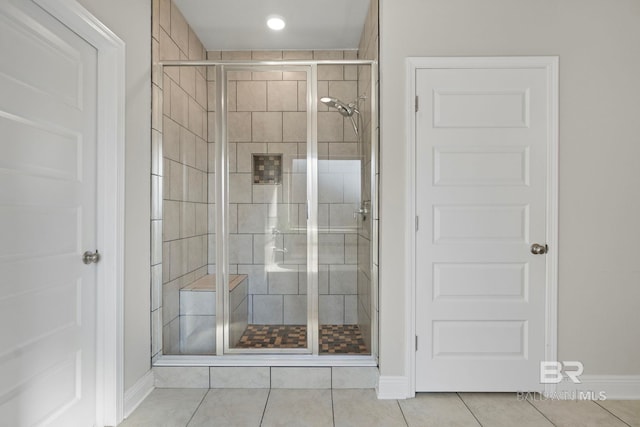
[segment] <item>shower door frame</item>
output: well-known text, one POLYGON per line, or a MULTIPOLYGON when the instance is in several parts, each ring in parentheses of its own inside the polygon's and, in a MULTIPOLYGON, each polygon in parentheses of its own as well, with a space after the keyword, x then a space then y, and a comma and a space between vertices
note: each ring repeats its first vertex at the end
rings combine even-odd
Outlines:
POLYGON ((317 144, 317 101, 317 65, 292 65, 279 63, 275 65, 256 64, 252 65, 232 64, 221 64, 216 66, 216 172, 215 176, 216 204, 216 275, 220 275, 223 284, 221 293, 216 293, 216 313, 222 313, 223 322, 216 322, 216 343, 223 343, 222 354, 218 351, 216 355, 232 354, 310 354, 317 355, 319 351, 318 338, 319 331, 318 312, 318 244, 317 219, 317 167, 318 163, 317 144), (224 242, 229 242, 228 217, 228 169, 227 96, 227 73, 238 71, 262 72, 277 71, 305 72, 307 85, 306 96, 307 143, 306 162, 307 255, 306 259, 307 285, 306 348, 234 348, 230 346, 229 273, 229 245, 224 242))
POLYGON ((370 302, 371 322, 371 353, 367 355, 319 355, 318 286, 318 158, 317 123, 318 65, 350 65, 370 67, 371 143, 371 209, 374 220, 378 221, 378 191, 377 184, 378 162, 378 62, 374 60, 287 60, 275 61, 231 60, 227 61, 211 60, 185 60, 181 61, 162 61, 154 65, 159 75, 164 76, 164 66, 214 66, 216 74, 216 169, 215 173, 216 207, 216 272, 223 284, 223 293, 216 292, 216 313, 222 313, 223 322, 216 322, 216 355, 164 355, 161 350, 161 356, 152 362, 154 366, 295 366, 299 364, 306 366, 376 366, 378 357, 378 279, 376 272, 378 252, 378 226, 372 226, 370 253, 371 268, 370 272, 372 297, 370 302), (287 68, 292 71, 296 66, 298 71, 307 71, 307 296, 307 348, 243 349, 229 349, 229 336, 228 289, 228 238, 228 214, 227 210, 228 188, 228 153, 226 97, 226 71, 264 71, 259 69, 287 68))

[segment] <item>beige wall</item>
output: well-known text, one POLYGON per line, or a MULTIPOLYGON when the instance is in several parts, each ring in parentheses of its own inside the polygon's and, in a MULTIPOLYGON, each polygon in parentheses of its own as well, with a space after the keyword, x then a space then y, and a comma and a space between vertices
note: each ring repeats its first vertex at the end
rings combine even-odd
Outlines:
POLYGON ((125 390, 129 388, 150 369, 150 320, 149 311, 150 275, 149 271, 150 247, 150 101, 151 77, 150 73, 151 55, 150 49, 151 41, 151 2, 144 0, 112 0, 108 2, 97 0, 80 0, 78 1, 126 43, 126 84, 125 175, 125 250, 124 319, 125 325, 124 362, 125 390))
POLYGON ((640 2, 633 0, 537 0, 381 0, 381 239, 380 243, 381 373, 390 376, 405 374, 405 352, 408 347, 399 331, 404 330, 404 285, 408 279, 405 260, 406 235, 401 231, 405 225, 407 176, 399 171, 407 170, 405 138, 405 57, 413 56, 558 55, 560 59, 560 141, 559 360, 582 360, 586 374, 640 374, 640 244, 640 199, 639 195, 640 118, 640 2))

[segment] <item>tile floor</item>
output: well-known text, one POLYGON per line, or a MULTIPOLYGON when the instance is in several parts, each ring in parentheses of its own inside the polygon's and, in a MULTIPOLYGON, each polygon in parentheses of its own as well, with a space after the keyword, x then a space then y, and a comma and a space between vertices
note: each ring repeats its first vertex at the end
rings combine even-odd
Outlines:
POLYGON ((511 393, 419 393, 415 399, 401 400, 378 400, 373 389, 209 389, 156 389, 120 427, 163 426, 167 427, 220 426, 297 426, 351 426, 355 427, 432 426, 450 426, 523 427, 527 426, 590 427, 640 427, 640 401, 563 401, 523 400, 511 393))

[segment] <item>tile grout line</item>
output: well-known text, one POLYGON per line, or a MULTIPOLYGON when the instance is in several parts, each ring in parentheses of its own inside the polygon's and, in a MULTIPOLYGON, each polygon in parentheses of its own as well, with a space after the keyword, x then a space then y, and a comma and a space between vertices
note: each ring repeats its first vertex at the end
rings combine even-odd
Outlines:
MULTIPOLYGON (((555 423, 544 414, 541 409, 540 409, 535 405, 528 399, 526 399, 524 400, 528 403, 538 412, 554 426, 557 427, 555 423)), ((542 396, 544 396, 543 394, 542 396)))
POLYGON ((260 426, 262 426, 266 412, 267 407, 269 402, 271 391, 271 386, 268 391, 267 398, 264 406, 263 411, 259 425, 260 426))
POLYGON ((198 411, 202 405, 206 397, 209 393, 210 388, 209 390, 208 388, 207 392, 205 392, 200 402, 189 419, 185 426, 186 427, 190 424, 193 419, 195 415, 198 411))
MULTIPOLYGON (((333 382, 330 390, 331 398, 331 403, 332 419, 333 427, 335 427, 336 423, 335 422, 335 414, 334 401, 334 397, 333 382)), ((333 373, 332 375, 332 383, 333 381, 333 373)))
POLYGON ((483 425, 476 415, 470 408, 461 396, 459 392, 456 392, 456 395, 460 400, 469 412, 474 418, 480 426, 481 427, 483 427, 483 425))
POLYGON ((595 400, 591 402, 593 402, 598 406, 606 411, 626 425, 630 427, 632 426, 607 408, 603 406, 596 400, 595 400))
POLYGON ((397 404, 402 416, 406 426, 409 427, 409 424, 403 410, 402 411, 402 407, 400 404, 398 399, 395 399, 396 403, 397 404))

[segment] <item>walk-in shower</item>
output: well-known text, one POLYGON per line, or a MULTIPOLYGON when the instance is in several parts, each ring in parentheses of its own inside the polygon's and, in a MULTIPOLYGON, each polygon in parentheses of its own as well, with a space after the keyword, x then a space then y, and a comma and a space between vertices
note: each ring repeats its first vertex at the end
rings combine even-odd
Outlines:
POLYGON ((324 61, 307 60, 271 61, 179 61, 162 63, 165 86, 163 107, 164 127, 162 133, 163 171, 161 187, 156 191, 162 214, 162 355, 258 355, 362 356, 376 358, 377 282, 374 266, 377 255, 376 172, 376 69, 374 61, 354 60, 324 61), (182 86, 185 76, 196 80, 193 100, 182 86))

